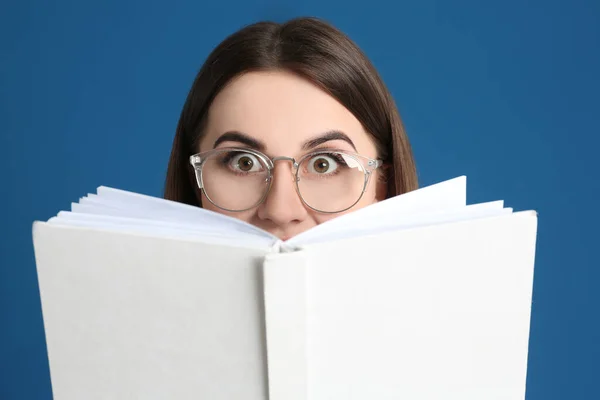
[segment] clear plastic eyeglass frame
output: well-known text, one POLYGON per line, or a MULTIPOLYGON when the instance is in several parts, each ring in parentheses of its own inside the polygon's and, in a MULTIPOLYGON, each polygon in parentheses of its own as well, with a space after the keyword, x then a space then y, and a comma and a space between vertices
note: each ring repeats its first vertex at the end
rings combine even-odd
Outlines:
POLYGON ((272 183, 273 171, 275 167, 275 162, 280 161, 288 161, 292 162, 293 170, 292 169, 296 192, 304 205, 311 209, 320 213, 334 214, 348 210, 358 203, 363 196, 365 192, 372 174, 372 172, 383 165, 383 161, 378 159, 373 159, 354 153, 338 150, 321 150, 308 153, 297 160, 293 157, 281 156, 270 158, 259 151, 247 148, 233 147, 215 149, 189 156, 189 162, 194 169, 197 184, 199 189, 201 189, 207 199, 215 206, 220 209, 231 212, 240 212, 249 210, 258 206, 264 202, 270 190, 272 183), (298 183, 300 181, 299 170, 299 166, 306 160, 321 154, 330 154, 337 153, 350 157, 362 166, 362 171, 364 174, 364 180, 363 187, 359 196, 354 203, 343 209, 336 211, 324 211, 313 207, 305 201, 301 194, 298 183), (267 185, 263 195, 254 205, 240 210, 234 209, 227 209, 215 203, 206 192, 203 182, 203 167, 206 160, 221 153, 233 151, 247 153, 253 155, 261 160, 267 168, 268 175, 266 179, 267 185))

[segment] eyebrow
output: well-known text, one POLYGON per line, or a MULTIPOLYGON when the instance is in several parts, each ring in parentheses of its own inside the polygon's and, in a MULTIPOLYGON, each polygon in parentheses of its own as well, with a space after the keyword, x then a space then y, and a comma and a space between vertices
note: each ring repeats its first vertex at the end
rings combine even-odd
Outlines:
MULTIPOLYGON (((249 146, 249 147, 260 151, 264 151, 266 147, 264 143, 248 135, 238 131, 227 131, 214 141, 213 148, 215 148, 220 144, 228 141, 237 142, 249 146)), ((346 142, 351 145, 354 150, 357 151, 353 141, 344 133, 338 130, 331 130, 306 141, 302 145, 302 150, 308 150, 330 141, 337 140, 341 140, 346 142)))
POLYGON ((321 135, 311 139, 303 143, 302 148, 304 150, 308 150, 329 141, 337 140, 341 140, 346 142, 350 144, 356 152, 356 147, 351 139, 344 133, 340 131, 336 130, 331 130, 321 135))
POLYGON ((266 147, 264 143, 245 134, 237 131, 228 131, 217 138, 213 145, 213 149, 223 142, 231 141, 238 142, 260 151, 264 151, 266 147))

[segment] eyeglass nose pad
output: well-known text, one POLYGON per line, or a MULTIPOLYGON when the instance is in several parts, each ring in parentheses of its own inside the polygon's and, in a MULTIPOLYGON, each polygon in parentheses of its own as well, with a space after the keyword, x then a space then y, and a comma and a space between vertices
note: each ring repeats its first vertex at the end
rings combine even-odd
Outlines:
MULTIPOLYGON (((300 177, 296 175, 293 175, 292 178, 292 182, 296 183, 300 181, 300 177)), ((265 178, 265 183, 267 183, 267 184, 271 182, 273 178, 273 176, 272 175, 265 178)))

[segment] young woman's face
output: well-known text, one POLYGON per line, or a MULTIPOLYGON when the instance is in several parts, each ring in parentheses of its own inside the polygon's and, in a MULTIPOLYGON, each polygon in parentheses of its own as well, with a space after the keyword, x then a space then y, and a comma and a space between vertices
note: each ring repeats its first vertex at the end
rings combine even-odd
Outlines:
MULTIPOLYGON (((298 161, 303 155, 317 150, 334 149, 362 155, 373 159, 377 158, 375 145, 358 120, 335 99, 308 81, 288 72, 251 72, 243 75, 234 80, 217 95, 209 110, 205 134, 200 144, 200 152, 217 148, 234 147, 251 148, 259 150, 270 158, 282 156, 293 157, 298 161), (314 140, 334 131, 342 133, 327 140, 314 140)), ((246 211, 230 212, 217 207, 203 196, 202 203, 204 208, 237 218, 259 227, 285 240, 327 220, 368 205, 384 198, 386 191, 385 184, 374 173, 361 200, 349 210, 332 214, 315 211, 303 203, 296 190, 292 162, 281 160, 275 162, 271 187, 264 201, 259 205, 246 211)), ((325 165, 322 159, 308 163, 306 170, 325 172, 333 171, 338 163, 330 158, 325 158, 325 165)), ((245 187, 230 188, 232 198, 242 199, 253 196, 245 187)), ((239 171, 240 161, 238 157, 227 164, 239 171)), ((328 190, 333 187, 325 178, 318 183, 328 190)), ((257 160, 250 157, 240 160, 247 163, 257 160)), ((250 164, 243 164, 241 169, 254 169, 250 164)), ((317 193, 318 201, 329 201, 317 193)), ((229 186, 221 185, 219 191, 229 186)))

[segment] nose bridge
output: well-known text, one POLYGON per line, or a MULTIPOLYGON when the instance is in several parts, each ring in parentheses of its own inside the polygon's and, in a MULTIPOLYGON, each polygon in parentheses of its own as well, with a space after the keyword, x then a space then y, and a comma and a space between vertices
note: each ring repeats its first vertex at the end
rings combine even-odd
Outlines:
POLYGON ((271 159, 274 164, 277 161, 291 161, 293 166, 296 167, 297 165, 295 158, 286 156, 277 156, 279 157, 274 157, 271 159))
POLYGON ((287 161, 291 162, 292 167, 290 172, 291 172, 294 177, 295 173, 298 167, 298 165, 295 158, 293 157, 283 156, 280 156, 276 157, 270 158, 273 163, 273 166, 275 166, 277 161, 287 161))
POLYGON ((292 168, 288 171, 283 171, 287 168, 280 169, 277 172, 273 171, 272 179, 270 189, 258 211, 260 218, 270 220, 282 228, 284 228, 290 223, 294 221, 302 221, 306 215, 306 210, 304 207, 297 191, 295 173, 297 166, 296 160, 292 157, 281 156, 270 159, 274 164, 278 161, 292 162, 292 168))

